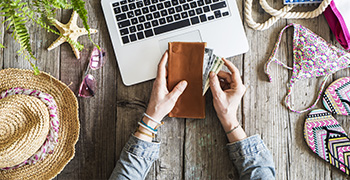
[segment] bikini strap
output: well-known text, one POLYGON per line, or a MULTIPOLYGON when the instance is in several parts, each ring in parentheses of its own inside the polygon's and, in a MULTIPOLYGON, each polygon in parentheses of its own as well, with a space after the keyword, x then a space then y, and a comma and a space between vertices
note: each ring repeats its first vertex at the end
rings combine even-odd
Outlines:
POLYGON ((308 111, 316 106, 316 105, 321 97, 324 88, 326 84, 327 79, 332 75, 326 75, 324 78, 320 88, 319 91, 317 98, 313 104, 309 107, 306 109, 298 111, 300 110, 297 110, 293 109, 290 104, 291 100, 291 96, 292 88, 295 83, 294 80, 290 82, 288 89, 288 93, 285 98, 285 104, 289 110, 290 110, 294 112, 301 113, 308 111))
POLYGON ((292 68, 280 61, 276 58, 275 57, 281 41, 282 36, 285 30, 289 27, 294 26, 294 24, 290 24, 286 26, 285 26, 281 31, 279 35, 278 41, 276 43, 273 50, 271 55, 265 65, 265 69, 264 70, 268 77, 270 82, 272 81, 272 78, 269 71, 269 67, 272 62, 274 62, 283 67, 287 69, 292 70, 292 68))

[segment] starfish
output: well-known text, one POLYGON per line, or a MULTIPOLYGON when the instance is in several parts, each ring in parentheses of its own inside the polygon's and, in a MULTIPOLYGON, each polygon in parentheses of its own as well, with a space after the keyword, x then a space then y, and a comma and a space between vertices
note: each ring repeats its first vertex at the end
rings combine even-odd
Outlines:
MULTIPOLYGON (((66 38, 64 37, 68 37, 71 41, 76 42, 79 36, 88 34, 88 32, 85 28, 81 28, 77 26, 78 13, 75 11, 74 10, 69 21, 67 24, 63 24, 57 20, 55 19, 53 20, 54 26, 58 29, 61 34, 61 36, 52 43, 48 48, 49 51, 57 47, 63 43, 66 42, 68 42, 66 38)), ((78 49, 72 43, 68 43, 70 44, 77 59, 80 59, 80 53, 78 49)), ((96 33, 99 32, 95 29, 90 29, 90 33, 96 33)))

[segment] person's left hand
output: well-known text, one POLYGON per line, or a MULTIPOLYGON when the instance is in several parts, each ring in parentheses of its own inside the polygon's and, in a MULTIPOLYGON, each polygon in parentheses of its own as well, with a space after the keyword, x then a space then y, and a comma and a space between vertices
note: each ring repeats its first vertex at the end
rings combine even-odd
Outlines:
POLYGON ((171 92, 168 91, 167 86, 167 72, 166 67, 168 56, 168 52, 165 52, 159 64, 158 65, 158 69, 157 76, 153 85, 153 87, 148 107, 146 111, 146 114, 159 121, 163 119, 173 108, 179 97, 183 92, 187 86, 187 82, 184 80, 178 83, 171 92))

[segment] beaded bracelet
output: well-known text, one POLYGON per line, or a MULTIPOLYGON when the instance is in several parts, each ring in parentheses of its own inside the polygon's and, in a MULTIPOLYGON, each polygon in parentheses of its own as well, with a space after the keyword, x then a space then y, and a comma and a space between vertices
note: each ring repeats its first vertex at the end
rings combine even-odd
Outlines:
POLYGON ((138 128, 135 130, 140 133, 149 137, 153 138, 156 137, 152 134, 149 134, 143 131, 138 128))
POLYGON ((145 113, 142 114, 151 120, 157 123, 158 124, 163 124, 161 122, 156 120, 147 114, 145 113))

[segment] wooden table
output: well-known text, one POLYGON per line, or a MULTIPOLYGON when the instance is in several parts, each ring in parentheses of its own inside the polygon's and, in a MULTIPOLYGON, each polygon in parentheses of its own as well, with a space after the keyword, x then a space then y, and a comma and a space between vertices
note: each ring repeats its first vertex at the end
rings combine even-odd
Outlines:
MULTIPOLYGON (((283 99, 287 91, 286 84, 292 73, 275 65, 270 66, 274 82, 269 83, 267 77, 264 73, 264 65, 273 48, 279 32, 284 26, 290 23, 299 23, 309 28, 330 42, 337 44, 323 16, 309 20, 281 20, 268 30, 260 32, 251 29, 244 23, 250 47, 250 52, 229 59, 240 69, 244 83, 248 88, 238 113, 239 119, 248 135, 260 134, 265 143, 272 153, 276 167, 276 173, 277 179, 319 179, 346 179, 345 175, 322 160, 309 149, 303 138, 303 127, 306 114, 299 114, 288 111, 282 104, 283 99)), ((105 66, 101 69, 96 71, 90 71, 98 81, 98 89, 96 97, 88 99, 78 98, 81 125, 79 141, 76 146, 76 154, 74 158, 57 177, 57 179, 105 179, 109 177, 119 157, 121 150, 136 126, 146 108, 149 99, 153 81, 150 81, 129 87, 123 86, 99 0, 87 0, 86 7, 89 13, 89 21, 90 27, 98 29, 100 33, 92 35, 93 40, 107 51, 108 59, 105 66)), ((162 143, 160 155, 160 159, 156 161, 151 169, 147 179, 238 179, 235 169, 230 160, 225 146, 227 140, 212 105, 212 97, 210 91, 206 96, 206 119, 201 120, 166 118, 158 137, 162 143)), ((32 47, 38 60, 36 63, 40 70, 47 72, 69 85, 76 94, 88 61, 89 54, 93 46, 85 36, 78 39, 87 48, 82 51, 81 60, 77 60, 74 56, 69 45, 65 44, 49 52, 45 49, 58 37, 30 24, 29 28, 32 33, 32 47)), ((16 52, 19 48, 8 32, 4 30, 4 26, 0 26, 0 41, 8 48, 0 50, 0 68, 30 68, 29 64, 20 56, 16 52)), ((292 99, 294 106, 300 109, 311 104, 321 80, 312 79, 297 83, 292 99)), ((280 50, 277 57, 292 66, 292 27, 283 37, 280 50)), ((253 8, 255 19, 260 22, 269 17, 256 2, 253 8)), ((72 11, 58 11, 57 18, 64 23, 68 22, 72 11)), ((350 125, 347 117, 336 117, 347 132, 350 125)), ((269 0, 270 5, 276 8, 282 8, 282 0, 269 0)), ((335 74, 332 79, 350 75, 348 70, 344 70, 335 74)), ((243 0, 237 0, 243 18, 243 0)), ((304 7, 304 11, 315 7, 304 7)))

